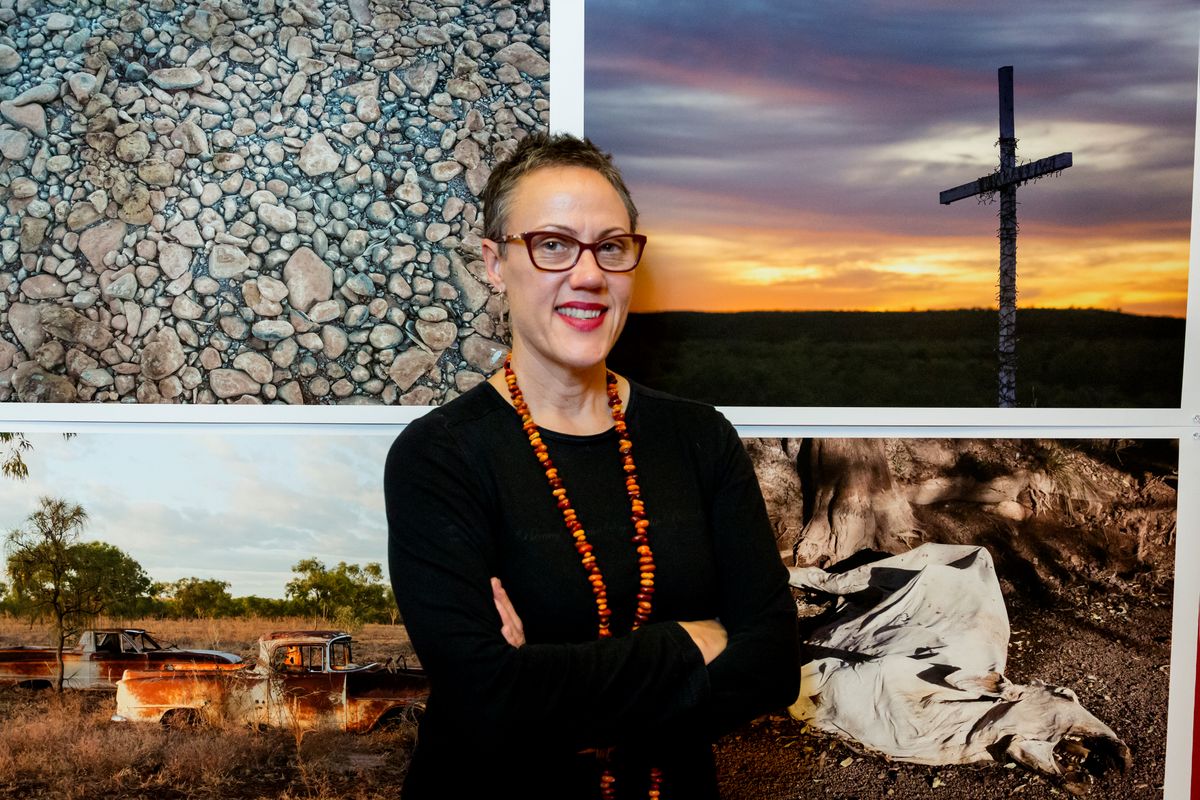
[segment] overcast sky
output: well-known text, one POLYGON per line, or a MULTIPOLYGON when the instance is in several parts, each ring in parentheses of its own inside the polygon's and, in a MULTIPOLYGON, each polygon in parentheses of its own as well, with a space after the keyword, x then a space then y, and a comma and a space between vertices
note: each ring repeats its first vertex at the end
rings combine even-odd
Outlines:
POLYGON ((1018 159, 1033 160, 1064 151, 1074 152, 1074 167, 1019 190, 1018 288, 1026 305, 1102 307, 1182 316, 1185 302, 1200 5, 1191 0, 1030 2, 861 2, 817 3, 771 0, 730 4, 712 1, 587 0, 585 132, 617 156, 644 215, 644 229, 651 237, 637 308, 946 308, 994 306, 997 207, 970 199, 941 207, 937 192, 990 173, 997 165, 997 67, 1014 65, 1018 159))
POLYGON ((155 581, 172 581, 191 576, 229 581, 232 594, 282 597, 294 563, 313 556, 332 566, 341 561, 363 564, 376 560, 386 566, 386 526, 381 485, 384 460, 394 434, 326 435, 317 430, 284 429, 276 433, 246 433, 226 428, 202 433, 83 433, 68 441, 55 434, 31 434, 34 449, 26 458, 31 477, 23 482, 0 478, 0 533, 22 525, 44 494, 81 504, 91 517, 83 538, 115 544, 139 562, 155 581))

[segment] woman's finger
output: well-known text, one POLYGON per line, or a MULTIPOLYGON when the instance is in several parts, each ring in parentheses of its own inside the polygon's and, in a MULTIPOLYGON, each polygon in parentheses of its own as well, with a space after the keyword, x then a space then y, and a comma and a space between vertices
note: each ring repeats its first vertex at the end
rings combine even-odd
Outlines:
POLYGON ((511 601, 498 578, 493 577, 491 581, 494 602, 502 621, 501 632, 508 643, 514 647, 521 647, 525 642, 522 622, 511 601))

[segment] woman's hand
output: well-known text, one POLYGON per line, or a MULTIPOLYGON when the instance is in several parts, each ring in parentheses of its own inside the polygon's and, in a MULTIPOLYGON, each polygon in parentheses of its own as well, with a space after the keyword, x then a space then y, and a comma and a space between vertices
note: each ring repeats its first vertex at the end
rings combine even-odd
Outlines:
POLYGON ((492 577, 491 582, 494 602, 502 621, 501 632, 508 643, 515 648, 519 648, 525 644, 525 639, 522 622, 498 578, 492 577))
POLYGON ((703 655, 705 665, 709 664, 723 652, 728 643, 728 636, 725 628, 717 619, 681 622, 677 623, 688 633, 703 655))

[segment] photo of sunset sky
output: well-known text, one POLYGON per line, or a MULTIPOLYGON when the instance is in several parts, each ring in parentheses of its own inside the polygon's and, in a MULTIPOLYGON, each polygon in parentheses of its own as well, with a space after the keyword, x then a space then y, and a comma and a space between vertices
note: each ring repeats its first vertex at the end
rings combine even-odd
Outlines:
MULTIPOLYGON (((643 215, 638 229, 650 237, 634 302, 634 312, 835 311, 924 311, 996 308, 998 201, 939 204, 938 193, 998 169, 998 67, 1013 65, 1018 164, 1071 151, 1073 167, 1018 188, 1017 289, 1020 309, 1096 309, 1132 315, 1183 318, 1186 304, 1200 7, 1190 0, 1042 3, 855 2, 831 4, 765 0, 736 6, 705 0, 690 3, 589 0, 586 7, 585 132, 618 160, 643 215)), ((1110 405, 1100 395, 1063 402, 1069 405, 1110 405)), ((1184 334, 1181 319, 1167 338, 1184 334)))
POLYGON ((798 3, 776 0, 739 4, 733 16, 727 3, 588 0, 586 26, 586 134, 615 154, 637 199, 651 241, 636 310, 893 310, 986 307, 994 304, 997 260, 995 233, 997 207, 969 200, 941 207, 937 192, 990 173, 998 167, 996 68, 1014 65, 1018 159, 1031 161, 1062 151, 1074 152, 1074 168, 1019 189, 1019 288, 1024 306, 1105 308, 1140 314, 1183 316, 1185 307, 1200 8, 1188 0, 1054 3, 798 3))

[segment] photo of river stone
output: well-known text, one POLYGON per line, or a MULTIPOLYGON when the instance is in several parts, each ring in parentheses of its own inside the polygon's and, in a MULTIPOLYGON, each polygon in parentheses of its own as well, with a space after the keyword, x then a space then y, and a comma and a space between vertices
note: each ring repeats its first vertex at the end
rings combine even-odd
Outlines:
POLYGON ((0 0, 0 222, 0 400, 49 403, 442 404, 477 383, 493 369, 506 334, 500 302, 486 283, 477 245, 482 223, 477 197, 494 165, 527 133, 549 127, 549 21, 547 3, 461 0, 171 0, 129 1, 0 0))

